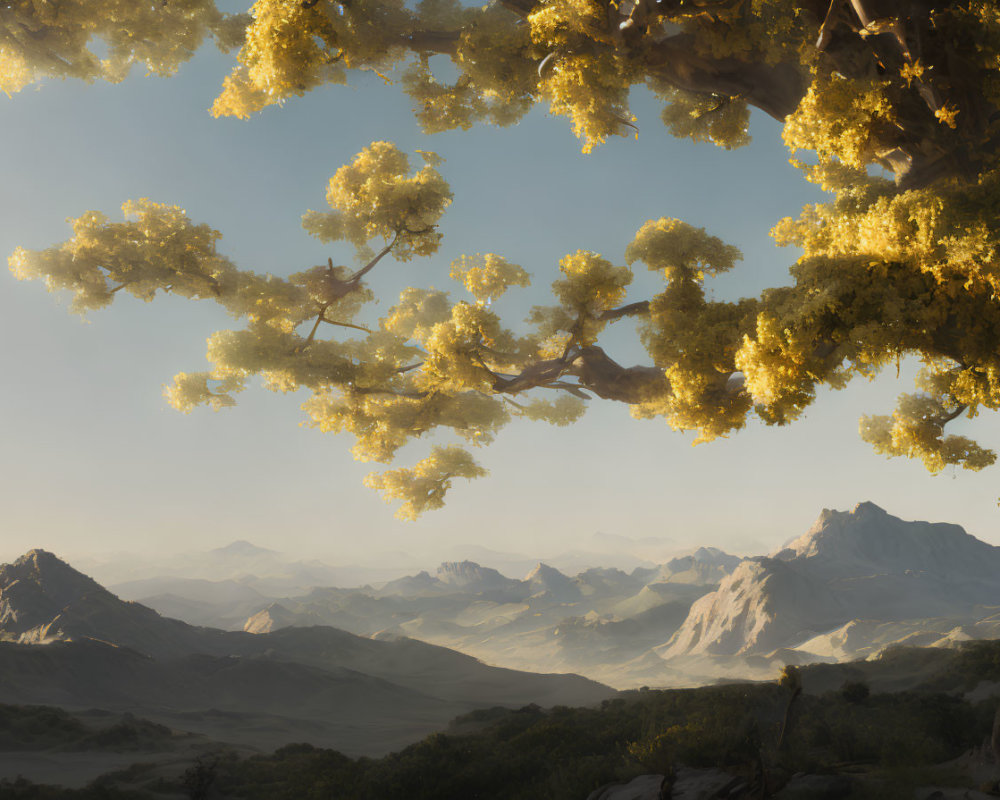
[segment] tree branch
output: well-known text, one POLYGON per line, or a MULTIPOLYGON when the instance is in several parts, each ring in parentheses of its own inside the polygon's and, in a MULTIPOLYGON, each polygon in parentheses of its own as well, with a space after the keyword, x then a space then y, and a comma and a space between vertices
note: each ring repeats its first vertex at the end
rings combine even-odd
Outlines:
POLYGON ((398 230, 391 241, 370 261, 362 268, 356 272, 348 279, 347 283, 352 283, 357 284, 363 276, 372 270, 384 256, 388 254, 396 243, 399 236, 398 230))
POLYGON ((370 334, 371 330, 363 326, 328 319, 323 316, 316 322, 324 322, 332 325, 359 330, 370 334))
POLYGON ((571 384, 564 381, 554 381, 550 383, 542 385, 539 388, 563 390, 581 399, 586 400, 592 399, 583 389, 579 384, 571 384))
POLYGON ((669 391, 670 387, 661 368, 643 366, 623 367, 608 356, 602 348, 595 345, 581 348, 572 366, 572 374, 578 378, 582 387, 591 391, 603 398, 633 404, 639 403, 669 391))
POLYGON ((405 46, 418 53, 430 53, 448 55, 453 55, 456 51, 461 32, 455 31, 420 30, 411 32, 401 37, 405 46))
POLYGON ((568 364, 561 359, 548 359, 530 364, 524 368, 520 374, 513 376, 496 375, 492 387, 495 392, 514 394, 551 383, 559 378, 568 369, 568 364))
POLYGON ((953 412, 937 417, 936 421, 942 428, 947 424, 955 419, 968 409, 968 404, 962 403, 953 412))
POLYGON ((303 350, 311 344, 314 340, 315 336, 320 324, 323 320, 323 316, 328 305, 323 305, 320 309, 314 324, 303 344, 297 348, 297 352, 303 350))
POLYGON ((414 391, 396 390, 388 388, 347 386, 344 390, 345 394, 355 394, 359 395, 378 394, 388 394, 393 396, 411 399, 422 399, 427 397, 431 393, 424 391, 414 391))
POLYGON ((764 111, 781 122, 793 112, 805 95, 807 83, 798 65, 786 62, 770 65, 761 60, 749 62, 730 57, 716 59, 697 51, 695 35, 682 33, 667 38, 651 46, 648 52, 647 67, 652 76, 676 88, 700 94, 735 96, 764 111))
POLYGON ((604 312, 596 318, 601 321, 615 321, 626 316, 641 316, 649 313, 650 301, 639 301, 614 309, 612 309, 604 312))

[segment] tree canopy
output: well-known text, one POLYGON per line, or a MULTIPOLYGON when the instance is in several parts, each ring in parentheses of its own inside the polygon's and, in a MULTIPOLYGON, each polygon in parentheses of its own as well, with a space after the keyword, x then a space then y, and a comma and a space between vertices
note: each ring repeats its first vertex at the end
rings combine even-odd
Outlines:
POLYGON ((862 418, 860 433, 880 454, 918 458, 933 472, 952 464, 976 470, 994 463, 995 452, 945 429, 950 421, 1000 407, 1000 149, 1000 3, 911 0, 500 0, 472 8, 453 0, 257 0, 247 14, 223 14, 211 0, 167 0, 157 3, 11 0, 0 12, 0 88, 10 95, 46 77, 119 81, 138 63, 154 74, 170 75, 208 39, 237 59, 211 110, 214 115, 244 117, 325 84, 348 82, 354 70, 371 70, 404 87, 426 132, 517 122, 537 102, 568 118, 585 152, 636 127, 628 103, 631 87, 647 85, 663 100, 662 120, 672 134, 731 148, 747 145, 751 106, 783 122, 783 138, 804 178, 829 193, 829 199, 775 225, 772 236, 803 253, 791 267, 792 283, 732 303, 711 300, 706 282, 738 263, 741 252, 701 228, 666 217, 642 223, 619 264, 583 249, 562 258, 549 305, 533 308, 525 334, 491 307, 507 290, 529 285, 528 272, 496 253, 468 254, 450 264, 461 297, 431 288, 409 287, 376 323, 364 277, 387 262, 434 256, 441 242, 437 227, 452 198, 437 153, 405 154, 389 141, 373 142, 329 179, 325 210, 305 212, 302 227, 323 242, 349 244, 358 258, 354 268, 328 262, 285 277, 243 270, 216 251, 220 232, 189 219, 182 209, 144 199, 124 203, 122 222, 91 211, 72 221, 72 238, 43 251, 18 249, 9 260, 17 278, 42 278, 50 290, 69 290, 78 313, 109 306, 121 291, 148 301, 165 292, 219 303, 241 326, 209 337, 207 371, 178 374, 166 393, 179 410, 230 406, 254 375, 274 391, 308 390, 303 409, 314 428, 354 434, 356 458, 388 464, 411 439, 433 438, 428 455, 414 465, 371 474, 365 483, 397 501, 405 519, 441 505, 453 480, 485 474, 467 448, 489 444, 506 423, 521 416, 569 425, 595 397, 627 404, 636 418, 663 417, 673 428, 697 430, 702 441, 737 432, 752 415, 773 426, 794 422, 824 385, 837 387, 913 356, 923 362, 915 393, 902 396, 893 413, 862 418), (625 321, 637 323, 649 362, 625 367, 598 344, 605 329, 625 321), (627 295, 637 263, 663 277, 662 291, 641 300, 627 295), (435 75, 434 56, 450 58, 455 76, 447 81, 435 75), (457 435, 460 444, 439 444, 440 433, 457 435))

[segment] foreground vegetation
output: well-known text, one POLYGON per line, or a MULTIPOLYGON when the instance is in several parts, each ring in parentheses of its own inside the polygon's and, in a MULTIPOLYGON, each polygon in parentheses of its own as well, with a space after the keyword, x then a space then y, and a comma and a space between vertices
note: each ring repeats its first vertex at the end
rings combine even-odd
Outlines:
MULTIPOLYGON (((634 691, 590 709, 564 707, 479 710, 456 719, 450 729, 381 759, 353 758, 305 744, 291 744, 269 755, 245 757, 225 750, 201 759, 184 772, 166 778, 152 765, 137 765, 123 772, 103 776, 86 789, 73 791, 9 781, 0 783, 0 798, 134 798, 168 794, 198 798, 245 798, 249 800, 442 800, 453 798, 495 800, 584 800, 597 786, 647 773, 674 774, 680 767, 719 767, 744 780, 748 790, 761 797, 780 788, 795 773, 851 775, 851 797, 903 797, 916 785, 929 782, 983 786, 955 765, 941 767, 989 741, 1000 697, 971 702, 963 694, 983 682, 1000 680, 1000 642, 971 642, 910 691, 874 692, 865 681, 847 680, 839 689, 814 695, 801 693, 802 681, 820 673, 820 668, 788 669, 779 683, 735 684, 684 690, 634 691)), ((884 660, 883 672, 921 659, 919 651, 897 651, 884 660)), ((59 711, 48 711, 55 738, 67 739, 73 727, 59 711)), ((5 728, 14 715, 6 708, 0 716, 0 741, 5 741, 5 728)), ((30 715, 38 728, 45 714, 37 709, 30 715)), ((880 680, 877 670, 871 673, 873 686, 880 680)))

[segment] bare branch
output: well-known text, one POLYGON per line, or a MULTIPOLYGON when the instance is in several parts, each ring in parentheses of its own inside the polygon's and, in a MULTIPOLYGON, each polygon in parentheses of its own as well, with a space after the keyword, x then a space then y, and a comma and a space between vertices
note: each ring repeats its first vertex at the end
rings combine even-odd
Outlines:
POLYGON ((359 330, 370 334, 371 330, 363 326, 328 319, 323 316, 317 321, 333 325, 348 328, 359 330))
POLYGON ((323 316, 328 305, 323 305, 320 310, 313 326, 304 342, 297 350, 300 351, 309 346, 314 340, 315 336, 320 324, 323 320, 323 316))
POLYGON ((357 284, 362 277, 373 269, 383 257, 389 253, 398 240, 399 232, 397 231, 392 240, 367 264, 348 279, 347 283, 353 283, 357 284))

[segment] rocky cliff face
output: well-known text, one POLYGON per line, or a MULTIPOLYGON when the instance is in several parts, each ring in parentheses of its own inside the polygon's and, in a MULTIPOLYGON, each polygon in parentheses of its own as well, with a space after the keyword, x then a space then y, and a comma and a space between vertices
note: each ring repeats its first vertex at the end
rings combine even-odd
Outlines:
MULTIPOLYGON (((956 524, 905 522, 871 503, 861 503, 849 512, 824 510, 812 528, 772 556, 745 560, 711 593, 696 601, 682 626, 658 653, 665 658, 692 655, 764 655, 780 648, 794 648, 855 620, 895 621, 928 617, 971 618, 983 617, 983 607, 1000 605, 1000 549, 972 537, 956 524)), ((824 645, 833 655, 843 645, 824 645)))
POLYGON ((720 585, 719 589, 696 600, 682 626, 658 653, 667 659, 681 655, 740 655, 769 652, 794 640, 801 641, 842 621, 843 610, 838 598, 823 585, 816 583, 784 562, 762 557, 743 561, 720 585))

